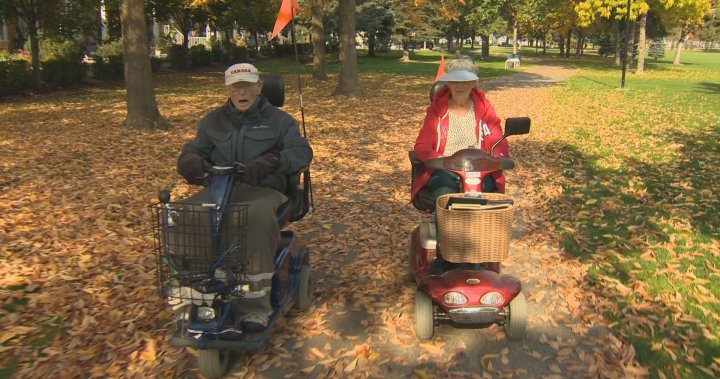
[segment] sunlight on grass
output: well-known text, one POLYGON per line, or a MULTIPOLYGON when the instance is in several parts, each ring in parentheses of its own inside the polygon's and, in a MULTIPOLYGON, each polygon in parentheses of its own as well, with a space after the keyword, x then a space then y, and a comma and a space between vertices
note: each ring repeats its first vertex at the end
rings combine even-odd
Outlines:
POLYGON ((553 99, 558 110, 573 109, 583 113, 583 122, 568 121, 564 112, 553 112, 553 124, 563 129, 560 140, 580 155, 580 170, 593 180, 589 182, 573 181, 578 174, 565 176, 563 193, 576 194, 551 216, 557 223, 557 232, 564 235, 562 244, 567 251, 592 264, 593 287, 604 296, 615 301, 614 306, 607 306, 604 310, 616 329, 636 346, 641 362, 651 366, 653 377, 705 378, 707 374, 697 368, 711 366, 720 354, 720 325, 718 317, 720 289, 719 221, 708 216, 708 210, 720 208, 717 192, 718 172, 715 168, 720 164, 720 91, 710 83, 720 83, 720 54, 685 54, 687 65, 651 64, 644 75, 628 74, 625 90, 619 90, 618 72, 587 63, 553 99))

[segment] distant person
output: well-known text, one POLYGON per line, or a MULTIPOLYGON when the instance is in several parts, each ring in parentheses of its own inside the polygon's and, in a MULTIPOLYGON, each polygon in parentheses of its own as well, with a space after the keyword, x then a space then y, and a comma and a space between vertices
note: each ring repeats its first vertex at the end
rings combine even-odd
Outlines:
MULTIPOLYGON (((250 289, 241 303, 243 311, 248 312, 241 323, 244 329, 251 332, 259 331, 266 327, 272 311, 270 299, 273 271, 273 262, 280 235, 280 230, 276 217, 277 208, 289 200, 285 194, 293 183, 288 183, 288 178, 310 164, 314 154, 308 142, 300 133, 297 123, 290 115, 274 106, 261 94, 262 85, 257 68, 250 64, 243 63, 230 66, 225 72, 224 83, 228 100, 220 107, 211 111, 200 120, 194 140, 185 144, 177 163, 177 170, 190 184, 207 185, 207 170, 213 166, 235 166, 244 171, 232 193, 229 203, 249 204, 246 253, 249 260, 248 272, 244 273, 250 282, 250 289)), ((209 192, 206 187, 186 201, 197 203, 208 202, 209 192)))

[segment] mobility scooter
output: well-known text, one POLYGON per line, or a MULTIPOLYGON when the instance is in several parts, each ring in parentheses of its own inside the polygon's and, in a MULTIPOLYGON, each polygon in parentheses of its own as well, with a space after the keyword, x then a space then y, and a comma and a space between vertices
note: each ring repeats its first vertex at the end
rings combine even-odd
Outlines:
MULTIPOLYGON (((170 341, 172 346, 198 348, 198 368, 205 377, 214 378, 224 375, 229 367, 231 352, 239 350, 254 352, 262 350, 270 334, 281 325, 286 313, 292 308, 305 309, 310 306, 313 294, 309 252, 292 231, 282 230, 274 261, 274 273, 272 278, 271 301, 273 312, 265 329, 260 332, 242 329, 243 304, 250 289, 245 271, 247 264, 245 247, 247 239, 254 237, 246 234, 247 218, 247 206, 228 202, 237 176, 243 175, 234 167, 213 167, 210 172, 209 201, 206 205, 170 201, 170 191, 164 190, 159 193, 159 203, 151 206, 156 245, 157 269, 161 295, 175 311, 177 328, 170 341)), ((281 230, 288 222, 301 219, 309 210, 309 173, 307 168, 290 177, 288 182, 295 184, 287 202, 280 207, 276 214, 281 230), (300 187, 300 176, 307 178, 300 187)), ((284 85, 282 76, 263 74, 263 95, 276 106, 282 106, 284 101, 284 85)))
MULTIPOLYGON (((513 210, 513 201, 511 197, 502 193, 483 192, 481 172, 513 169, 514 163, 510 158, 493 157, 493 151, 503 138, 513 135, 528 134, 530 126, 530 118, 508 118, 505 123, 504 135, 491 149, 491 153, 471 148, 461 150, 450 156, 427 160, 427 168, 451 170, 460 176, 463 193, 440 195, 434 203, 431 192, 424 188, 413 201, 414 208, 429 213, 434 212, 435 217, 421 223, 412 231, 408 257, 409 271, 417 286, 415 298, 414 323, 417 339, 426 340, 433 338, 435 325, 444 322, 458 326, 483 328, 493 325, 502 325, 509 339, 523 339, 527 321, 526 300, 521 290, 521 283, 517 278, 499 273, 499 262, 508 256, 513 210), (437 265, 436 258, 438 251, 444 261, 442 265, 437 265)), ((419 161, 411 150, 412 180, 416 177, 423 163, 419 161)))

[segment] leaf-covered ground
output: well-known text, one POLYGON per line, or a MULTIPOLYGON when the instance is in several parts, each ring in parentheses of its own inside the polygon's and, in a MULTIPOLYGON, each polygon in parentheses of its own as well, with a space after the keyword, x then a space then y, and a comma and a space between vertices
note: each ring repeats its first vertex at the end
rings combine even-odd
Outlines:
MULTIPOLYGON (((361 100, 329 97, 336 82, 318 83, 303 77, 306 130, 315 151, 313 174, 315 213, 290 226, 310 248, 317 285, 314 305, 306 312, 291 315, 285 327, 271 338, 265 353, 237 355, 231 377, 448 377, 497 378, 634 377, 648 372, 636 363, 634 346, 604 327, 607 322, 597 308, 609 301, 588 290, 588 266, 562 252, 548 210, 560 187, 553 184, 564 172, 547 153, 559 138, 550 124, 556 107, 549 105, 556 89, 535 80, 514 85, 507 77, 488 84, 488 95, 501 117, 528 116, 533 120, 532 134, 511 140, 511 152, 517 161, 517 169, 508 174, 508 190, 518 202, 511 256, 503 267, 522 279, 530 308, 528 335, 524 341, 507 341, 500 328, 464 330, 441 326, 432 341, 420 343, 414 338, 412 323, 414 285, 406 281, 406 254, 410 230, 424 217, 408 203, 410 168, 407 158, 427 106, 430 77, 371 75, 361 78, 367 97, 361 100)), ((157 295, 153 249, 147 205, 156 201, 157 190, 172 187, 177 198, 194 191, 175 173, 175 161, 183 143, 192 137, 198 118, 222 102, 220 71, 157 77, 160 111, 176 127, 172 131, 151 133, 119 128, 126 110, 121 87, 91 89, 2 103, 0 111, 0 367, 17 377, 187 377, 198 377, 194 350, 174 348, 167 343, 173 317, 157 295)), ((295 79, 287 77, 286 110, 300 119, 295 79)))

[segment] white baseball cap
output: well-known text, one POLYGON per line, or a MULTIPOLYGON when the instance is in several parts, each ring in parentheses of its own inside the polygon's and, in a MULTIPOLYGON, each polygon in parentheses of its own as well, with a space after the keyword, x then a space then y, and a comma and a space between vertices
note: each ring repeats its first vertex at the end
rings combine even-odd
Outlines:
POLYGON ((238 82, 248 82, 255 83, 259 81, 259 74, 257 68, 251 64, 247 63, 241 63, 230 66, 225 72, 225 85, 231 85, 238 82))
POLYGON ((445 75, 438 79, 438 81, 448 82, 449 81, 454 82, 458 82, 473 81, 478 80, 478 76, 470 71, 462 70, 454 71, 445 74, 445 75))

